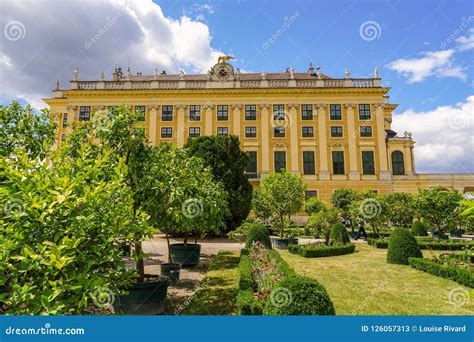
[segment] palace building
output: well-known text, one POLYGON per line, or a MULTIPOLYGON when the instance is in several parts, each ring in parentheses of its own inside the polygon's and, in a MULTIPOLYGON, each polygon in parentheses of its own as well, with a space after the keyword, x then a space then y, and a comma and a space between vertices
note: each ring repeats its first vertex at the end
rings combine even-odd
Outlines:
POLYGON ((247 174, 255 186, 265 174, 284 169, 300 174, 307 183, 307 196, 317 196, 328 202, 334 190, 340 188, 370 189, 384 193, 398 191, 415 192, 420 188, 439 186, 456 189, 464 193, 474 191, 474 174, 416 174, 413 150, 415 142, 410 131, 398 134, 391 129, 392 113, 398 105, 389 103, 389 88, 383 87, 376 69, 373 78, 352 78, 347 69, 344 78, 331 78, 310 65, 308 72, 296 72, 292 67, 281 73, 242 73, 225 60, 231 59, 224 57, 205 74, 168 74, 164 71, 153 75, 131 74, 130 69, 125 75, 120 68, 116 69, 111 80, 106 80, 103 72, 96 81, 81 81, 75 69, 69 89, 54 89, 52 98, 43 99, 50 107, 51 117, 58 122, 57 145, 70 133, 72 121, 88 121, 97 111, 124 104, 141 113, 144 126, 151 144, 170 143, 182 147, 188 139, 202 135, 235 135, 239 137, 242 149, 249 154, 247 174))

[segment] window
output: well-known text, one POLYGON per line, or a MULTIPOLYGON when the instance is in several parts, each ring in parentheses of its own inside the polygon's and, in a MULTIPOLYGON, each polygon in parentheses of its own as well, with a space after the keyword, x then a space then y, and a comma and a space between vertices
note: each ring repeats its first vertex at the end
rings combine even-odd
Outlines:
POLYGON ((274 168, 275 172, 277 172, 284 171, 286 168, 286 152, 284 151, 275 151, 274 154, 274 168))
POLYGON ((274 127, 273 129, 273 133, 274 137, 285 137, 285 127, 279 126, 278 127, 274 127))
POLYGON ((64 128, 66 128, 68 124, 67 125, 68 117, 68 113, 64 113, 63 115, 62 126, 64 128))
POLYGON ((370 105, 368 104, 359 104, 359 119, 362 120, 370 120, 371 118, 370 105))
POLYGON ((313 151, 303 151, 303 174, 308 175, 314 175, 315 173, 315 155, 313 151))
POLYGON ((250 138, 249 137, 253 138, 256 137, 256 127, 252 126, 253 127, 245 127, 245 137, 246 137, 250 138))
POLYGON ((342 137, 343 135, 343 130, 342 126, 331 126, 331 137, 342 137))
POLYGON ((61 141, 64 141, 65 139, 65 134, 62 134, 61 137, 61 141))
POLYGON ((313 137, 314 135, 314 128, 311 126, 304 126, 306 127, 302 127, 302 136, 305 137, 313 137))
POLYGON ((404 157, 402 152, 398 151, 393 151, 391 157, 392 155, 392 167, 393 175, 403 175, 405 174, 404 165, 404 157))
POLYGON ((245 105, 245 120, 256 120, 257 116, 256 115, 256 105, 245 105))
POLYGON ((173 119, 173 106, 171 105, 163 105, 162 108, 162 115, 161 120, 164 121, 172 121, 173 119))
POLYGON ((224 121, 228 120, 228 106, 226 105, 218 105, 217 108, 217 120, 220 121, 224 121))
POLYGON ((360 129, 360 136, 363 137, 372 137, 372 126, 361 126, 360 129))
POLYGON ((91 107, 89 106, 80 106, 79 119, 79 121, 89 121, 90 119, 90 111, 91 107))
POLYGON ((312 197, 317 197, 317 190, 306 190, 305 193, 305 198, 306 200, 312 197))
POLYGON ((161 130, 161 138, 171 138, 172 136, 172 127, 162 127, 161 130))
POLYGON ((345 173, 344 166, 344 152, 342 151, 334 151, 332 152, 333 170, 333 174, 337 175, 339 174, 343 174, 345 173))
POLYGON ((341 105, 339 104, 330 104, 330 120, 342 120, 341 105))
POLYGON ((192 121, 200 121, 201 119, 201 106, 199 105, 191 105, 189 111, 189 119, 192 121))
POLYGON ((228 127, 217 127, 217 135, 228 135, 228 127))
POLYGON ((303 104, 301 107, 302 120, 312 120, 313 118, 313 106, 310 104, 303 104))
POLYGON ((280 104, 276 105, 273 105, 273 120, 284 120, 285 118, 284 105, 280 104))
POLYGON ((146 107, 144 106, 135 106, 135 111, 136 113, 140 113, 138 120, 139 121, 145 121, 146 107))
POLYGON ((366 175, 374 175, 375 173, 374 155, 373 151, 362 151, 362 162, 363 174, 366 175))
POLYGON ((189 137, 196 137, 200 136, 200 127, 193 127, 189 128, 189 137))
POLYGON ((246 153, 248 157, 247 166, 246 172, 249 178, 257 178, 257 152, 255 151, 250 151, 246 153))

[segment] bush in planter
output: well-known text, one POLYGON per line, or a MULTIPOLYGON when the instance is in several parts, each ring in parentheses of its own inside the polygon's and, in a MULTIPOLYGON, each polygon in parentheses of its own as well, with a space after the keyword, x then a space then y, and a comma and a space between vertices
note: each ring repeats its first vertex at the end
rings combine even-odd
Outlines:
POLYGON ((325 288, 315 280, 310 278, 296 275, 288 277, 279 282, 277 287, 272 290, 265 303, 264 311, 264 315, 335 315, 334 306, 325 288))
POLYGON ((330 239, 331 243, 334 243, 343 245, 349 243, 350 243, 350 239, 346 229, 342 223, 337 223, 331 226, 330 239))
POLYGON ((422 257, 421 251, 414 236, 407 230, 402 228, 397 228, 393 230, 393 231, 389 239, 387 255, 387 263, 403 264, 408 265, 408 259, 411 257, 422 257))
POLYGON ((246 248, 248 248, 252 246, 254 242, 259 242, 264 245, 268 248, 272 249, 271 242, 268 230, 261 224, 257 223, 254 224, 251 224, 251 225, 248 232, 246 240, 246 248))
POLYGON ((425 224, 421 221, 415 221, 412 226, 411 231, 414 236, 428 236, 427 228, 426 228, 425 224))

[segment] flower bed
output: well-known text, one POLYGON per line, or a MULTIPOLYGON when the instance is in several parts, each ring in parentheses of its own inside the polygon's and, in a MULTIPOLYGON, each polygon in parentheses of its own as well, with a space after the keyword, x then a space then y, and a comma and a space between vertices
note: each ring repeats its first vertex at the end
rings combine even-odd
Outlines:
POLYGON ((419 258, 409 258, 409 264, 416 269, 438 276, 455 281, 463 285, 474 288, 474 271, 473 256, 467 253, 457 254, 442 253, 440 256, 429 259, 419 258))
POLYGON ((348 254, 355 252, 355 244, 350 243, 342 245, 330 245, 328 246, 322 243, 310 243, 312 244, 298 245, 290 245, 288 248, 289 252, 293 254, 298 254, 304 257, 310 258, 334 256, 348 254))
MULTIPOLYGON (((456 250, 469 249, 474 247, 474 241, 466 241, 440 240, 424 238, 417 238, 417 242, 421 249, 428 250, 456 250)), ((373 246, 377 248, 388 248, 388 239, 371 239, 367 239, 368 244, 373 246)))

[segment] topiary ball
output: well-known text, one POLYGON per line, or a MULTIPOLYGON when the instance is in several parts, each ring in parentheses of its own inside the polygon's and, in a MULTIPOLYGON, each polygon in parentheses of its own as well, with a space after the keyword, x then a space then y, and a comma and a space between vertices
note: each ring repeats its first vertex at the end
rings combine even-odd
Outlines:
POLYGON ((259 223, 254 223, 256 224, 251 224, 251 226, 248 231, 246 239, 246 248, 247 248, 251 247, 254 242, 257 241, 261 243, 267 247, 267 248, 271 249, 271 242, 268 230, 263 225, 259 223))
POLYGON ((331 228, 330 236, 330 240, 332 243, 341 244, 346 244, 350 242, 350 238, 348 234, 346 229, 342 223, 335 223, 331 228))
POLYGON ((265 303, 264 310, 264 315, 335 315, 334 306, 325 288, 315 280, 307 277, 297 275, 288 277, 281 281, 278 286, 272 290, 265 303))
POLYGON ((426 226, 423 222, 419 221, 415 221, 412 226, 411 229, 412 234, 415 236, 428 236, 428 234, 426 226))
POLYGON ((387 263, 402 264, 408 265, 408 259, 411 257, 422 257, 422 253, 418 245, 416 240, 409 230, 401 228, 397 228, 392 231, 389 239, 387 255, 387 263))

